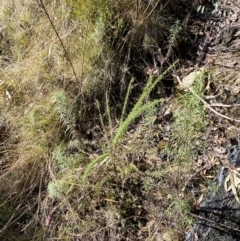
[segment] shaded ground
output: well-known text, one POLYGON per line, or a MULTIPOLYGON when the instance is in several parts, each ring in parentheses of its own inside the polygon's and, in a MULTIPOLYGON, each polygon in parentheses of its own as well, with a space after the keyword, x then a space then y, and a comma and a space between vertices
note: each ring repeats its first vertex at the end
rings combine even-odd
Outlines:
POLYGON ((202 196, 199 197, 198 190, 193 187, 194 183, 194 177, 189 184, 189 188, 195 193, 196 200, 200 200, 200 215, 198 219, 198 207, 195 211, 194 218, 196 218, 196 225, 190 239, 189 235, 185 240, 238 240, 240 234, 239 225, 235 221, 239 219, 239 212, 240 208, 239 204, 231 193, 226 193, 223 187, 223 181, 227 175, 221 172, 227 172, 222 165, 228 166, 229 162, 226 155, 229 151, 231 146, 240 144, 238 139, 240 123, 240 114, 239 110, 240 100, 240 75, 239 71, 240 61, 240 55, 239 51, 240 43, 240 8, 232 3, 228 7, 234 11, 225 18, 220 17, 209 17, 206 22, 205 28, 203 33, 205 45, 203 48, 207 51, 198 57, 197 64, 200 66, 204 65, 211 69, 205 94, 205 99, 211 107, 223 116, 217 115, 206 106, 206 109, 209 121, 205 139, 206 148, 202 154, 198 157, 202 160, 200 166, 196 170, 197 173, 202 167, 209 165, 203 172, 199 172, 198 174, 205 176, 209 175, 218 176, 215 180, 215 185, 220 185, 220 189, 209 191, 206 197, 202 200, 202 196), (202 223, 202 226, 197 224, 202 223), (220 179, 222 180, 219 184, 220 179))

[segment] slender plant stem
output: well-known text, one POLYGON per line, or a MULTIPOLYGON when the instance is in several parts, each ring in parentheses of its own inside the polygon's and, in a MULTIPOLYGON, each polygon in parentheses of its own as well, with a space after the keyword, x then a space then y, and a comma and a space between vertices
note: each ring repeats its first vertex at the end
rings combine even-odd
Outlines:
POLYGON ((182 86, 186 88, 198 99, 209 109, 214 113, 219 116, 226 119, 233 121, 240 122, 240 119, 235 119, 222 114, 217 111, 211 107, 212 106, 203 99, 190 87, 186 85, 181 81, 179 76, 175 75, 173 76, 176 77, 177 81, 179 82, 180 86, 182 86))
MULTIPOLYGON (((78 78, 74 67, 70 57, 66 48, 59 34, 56 29, 52 20, 42 0, 37 0, 39 5, 41 6, 49 21, 56 35, 59 40, 62 47, 64 51, 66 59, 69 61, 71 67, 76 80, 78 83, 78 78)), ((80 88, 80 93, 81 91, 81 85, 79 86, 80 88)))

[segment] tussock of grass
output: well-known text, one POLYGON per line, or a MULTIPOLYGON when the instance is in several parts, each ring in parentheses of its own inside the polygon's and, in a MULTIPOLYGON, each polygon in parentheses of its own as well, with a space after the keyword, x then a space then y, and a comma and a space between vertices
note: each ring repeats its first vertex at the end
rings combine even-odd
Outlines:
POLYGON ((123 136, 127 129, 134 120, 141 114, 149 109, 154 106, 162 100, 155 100, 144 105, 143 104, 143 103, 146 98, 157 84, 176 63, 176 62, 172 65, 165 71, 164 71, 155 81, 153 77, 150 77, 142 93, 137 102, 134 106, 132 110, 126 118, 121 124, 117 131, 113 140, 113 147, 116 148, 116 147, 121 140, 123 136))
MULTIPOLYGON (((128 115, 124 121, 120 122, 120 124, 118 128, 114 137, 112 137, 112 141, 111 145, 113 146, 113 150, 114 152, 118 152, 119 147, 120 143, 122 140, 124 135, 129 127, 139 116, 148 111, 156 105, 162 101, 160 100, 155 100, 151 101, 146 104, 143 104, 144 101, 156 85, 176 63, 177 61, 173 64, 156 79, 155 81, 153 77, 149 78, 144 89, 137 102, 134 106, 132 110, 128 115)), ((102 161, 108 157, 109 157, 110 160, 112 158, 109 153, 104 153, 104 154, 96 158, 88 164, 85 170, 83 178, 85 180, 89 172, 90 172, 94 165, 102 161)), ((126 97, 122 113, 123 118, 126 107, 127 100, 129 96, 129 92, 132 82, 131 80, 130 82, 126 97)), ((112 133, 113 128, 109 109, 107 104, 107 111, 109 123, 110 132, 112 133)), ((108 99, 106 96, 106 104, 107 102, 108 104, 108 99)))

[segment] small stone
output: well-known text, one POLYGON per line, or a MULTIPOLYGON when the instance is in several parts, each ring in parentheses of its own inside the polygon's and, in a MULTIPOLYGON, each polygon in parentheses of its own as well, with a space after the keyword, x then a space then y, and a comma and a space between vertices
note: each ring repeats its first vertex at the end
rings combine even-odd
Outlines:
POLYGON ((192 72, 188 75, 182 79, 182 83, 186 86, 191 87, 194 83, 197 77, 201 75, 203 72, 203 68, 199 69, 201 70, 194 71, 192 72))

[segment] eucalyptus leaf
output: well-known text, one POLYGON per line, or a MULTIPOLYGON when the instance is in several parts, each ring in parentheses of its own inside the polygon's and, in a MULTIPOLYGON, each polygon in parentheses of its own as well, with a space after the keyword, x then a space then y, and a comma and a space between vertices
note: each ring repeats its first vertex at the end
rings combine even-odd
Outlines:
POLYGON ((229 173, 225 180, 224 184, 224 188, 226 192, 227 192, 231 190, 237 202, 240 203, 239 197, 238 196, 238 192, 240 181, 240 173, 236 171, 238 170, 232 170, 229 166, 229 173), (230 183, 228 187, 228 185, 229 181, 230 183))

